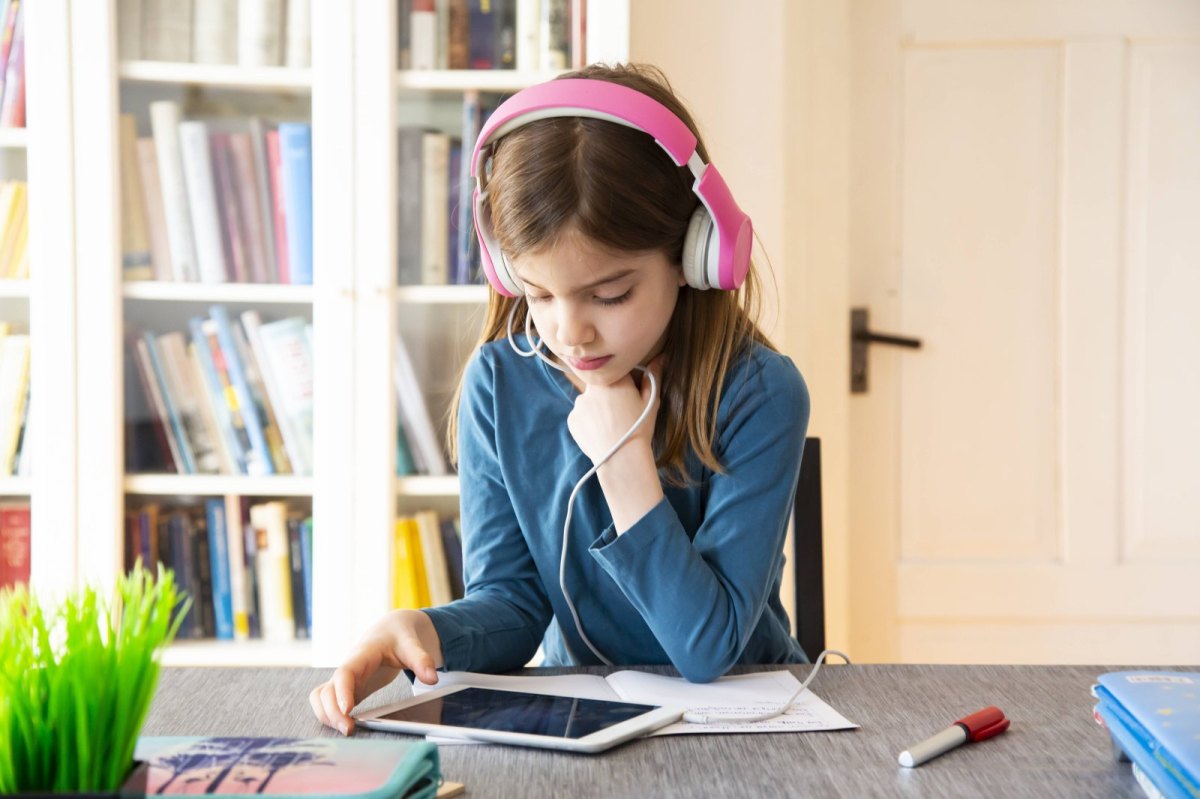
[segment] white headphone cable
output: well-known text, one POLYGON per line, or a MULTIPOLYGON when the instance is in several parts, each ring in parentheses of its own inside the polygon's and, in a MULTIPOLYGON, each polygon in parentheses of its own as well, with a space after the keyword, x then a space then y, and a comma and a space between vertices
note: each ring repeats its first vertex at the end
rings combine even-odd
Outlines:
POLYGON ((849 664, 850 660, 842 651, 827 649, 822 651, 815 662, 812 670, 808 676, 787 701, 776 709, 753 715, 712 715, 691 711, 685 712, 682 717, 683 722, 698 724, 742 723, 747 723, 771 720, 788 712, 802 693, 815 678, 828 654, 836 654, 849 664))
MULTIPOLYGON (((593 644, 584 631, 578 613, 566 585, 566 567, 570 526, 576 496, 586 481, 626 443, 647 419, 657 397, 657 382, 653 374, 644 367, 636 366, 650 381, 651 395, 647 405, 631 427, 576 483, 568 499, 560 558, 559 583, 565 601, 574 621, 577 633, 592 652, 604 665, 612 666, 616 665, 593 644)), ((535 342, 532 334, 531 313, 527 310, 525 322, 526 339, 531 343, 532 349, 527 351, 519 348, 512 336, 512 323, 519 303, 514 302, 510 310, 506 327, 508 341, 514 352, 523 357, 538 357, 553 368, 566 373, 566 369, 545 356, 542 349, 544 343, 540 338, 535 342)), ((564 636, 564 645, 571 649, 564 636)))

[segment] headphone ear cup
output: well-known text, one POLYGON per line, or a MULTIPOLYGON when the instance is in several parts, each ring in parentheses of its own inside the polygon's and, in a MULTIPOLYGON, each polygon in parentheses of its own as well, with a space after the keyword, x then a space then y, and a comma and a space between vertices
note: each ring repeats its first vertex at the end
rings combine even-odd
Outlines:
POLYGON ((682 267, 687 284, 693 288, 703 290, 710 288, 708 277, 708 258, 709 244, 714 234, 714 223, 706 207, 702 203, 694 212, 689 222, 682 253, 682 267))
POLYGON ((498 276, 505 284, 515 297, 524 295, 524 289, 523 284, 517 275, 515 268, 513 268, 506 254, 501 249, 499 252, 499 264, 496 270, 498 276))

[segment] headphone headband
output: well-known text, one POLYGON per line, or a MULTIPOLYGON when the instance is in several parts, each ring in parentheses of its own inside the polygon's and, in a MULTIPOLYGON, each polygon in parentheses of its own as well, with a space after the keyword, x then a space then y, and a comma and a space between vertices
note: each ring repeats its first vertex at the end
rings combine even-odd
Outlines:
POLYGON ((634 89, 604 80, 574 78, 549 81, 520 91, 502 103, 483 126, 471 158, 471 175, 475 180, 474 203, 476 231, 479 239, 482 265, 488 281, 504 296, 520 296, 524 287, 494 239, 484 179, 492 143, 520 127, 541 119, 565 117, 587 117, 605 120, 637 129, 653 137, 677 166, 688 166, 694 177, 693 189, 703 205, 694 214, 685 239, 683 266, 688 284, 697 289, 718 288, 730 290, 740 287, 749 269, 752 226, 749 217, 738 207, 722 176, 713 164, 705 164, 697 151, 697 138, 682 120, 658 101, 634 89))

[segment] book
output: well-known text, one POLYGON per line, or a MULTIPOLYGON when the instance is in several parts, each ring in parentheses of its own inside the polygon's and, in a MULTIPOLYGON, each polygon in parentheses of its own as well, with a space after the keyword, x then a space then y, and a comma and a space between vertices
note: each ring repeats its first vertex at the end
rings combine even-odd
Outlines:
POLYGON ((306 599, 306 587, 304 567, 303 539, 301 530, 304 519, 297 513, 289 513, 287 517, 287 528, 289 551, 290 583, 296 639, 310 639, 311 623, 309 613, 309 604, 306 599))
POLYGON ((133 360, 148 405, 152 412, 154 428, 161 444, 164 455, 164 466, 169 472, 186 473, 179 442, 167 408, 157 376, 152 364, 149 347, 144 337, 131 334, 129 346, 133 352, 133 360))
POLYGON ((246 572, 243 501, 238 495, 227 495, 222 498, 225 509, 223 519, 226 526, 227 554, 229 565, 229 582, 234 639, 240 641, 250 638, 251 616, 250 586, 246 572))
POLYGON ((285 447, 273 403, 268 395, 256 356, 250 347, 244 328, 239 325, 234 325, 233 330, 238 356, 243 367, 253 400, 253 407, 258 415, 275 474, 292 474, 294 470, 285 447))
POLYGON ((448 474, 447 464, 431 419, 426 402, 409 353, 402 337, 397 336, 395 351, 395 370, 394 379, 406 436, 418 463, 423 466, 426 474, 439 476, 448 474))
MULTIPOLYGON (((276 259, 276 239, 270 162, 267 145, 267 133, 270 126, 260 117, 250 117, 248 139, 251 149, 251 164, 253 180, 250 184, 257 199, 258 219, 261 229, 259 244, 262 250, 263 266, 262 282, 272 283, 279 282, 276 259)), ((240 152, 240 146, 235 139, 235 156, 240 152)))
POLYGON ((266 795, 360 797, 367 799, 402 797, 409 799, 433 799, 442 780, 437 746, 427 741, 415 740, 348 738, 156 737, 143 736, 138 742, 133 756, 138 765, 122 788, 122 794, 165 795, 204 793, 246 797, 266 795))
POLYGON ((150 137, 138 138, 136 145, 136 156, 138 160, 138 175, 143 201, 150 244, 153 280, 161 281, 173 280, 171 252, 170 248, 154 139, 150 137))
POLYGON ((238 57, 238 38, 230 33, 238 28, 237 0, 196 0, 194 8, 192 39, 192 61, 196 63, 219 64, 236 64, 238 57))
POLYGON ((206 523, 210 555, 216 638, 223 640, 234 640, 234 630, 232 594, 230 588, 230 574, 228 546, 228 532, 225 522, 225 504, 222 498, 210 498, 205 501, 206 523))
MULTIPOLYGON (((247 473, 253 475, 274 474, 274 470, 270 447, 265 436, 262 422, 245 368, 241 360, 231 320, 224 306, 216 304, 209 307, 220 351, 240 416, 245 428, 253 454, 247 453, 247 473)), ((213 356, 216 364, 218 354, 214 351, 213 356)), ((222 366, 218 363, 218 372, 222 366)))
POLYGON ((184 415, 177 402, 178 390, 173 388, 157 334, 147 330, 142 336, 140 344, 144 346, 153 379, 152 387, 156 387, 162 404, 160 411, 168 427, 169 439, 174 441, 173 456, 177 458, 177 470, 182 474, 198 474, 197 465, 186 426, 184 415))
POLYGON ((450 585, 446 555, 443 543, 440 525, 437 514, 430 510, 416 512, 415 517, 419 532, 429 595, 429 605, 434 606, 448 604, 454 598, 450 585))
POLYGON ((166 233, 171 261, 171 273, 175 281, 193 281, 198 279, 195 242, 179 137, 180 105, 172 101, 158 101, 148 104, 161 192, 163 212, 166 223, 166 233))
POLYGON ((287 524, 287 505, 281 501, 271 501, 250 506, 250 522, 256 533, 255 573, 258 580, 258 596, 263 639, 285 641, 295 639, 295 621, 291 583, 290 548, 287 524))
POLYGON ((313 266, 312 145, 312 127, 307 123, 281 123, 278 128, 279 154, 287 242, 289 283, 301 285, 311 285, 313 281, 313 266))
POLYGON ((242 66, 279 66, 283 63, 285 0, 238 0, 237 34, 238 38, 238 63, 242 66))
POLYGON ((281 431, 288 456, 295 474, 312 474, 313 406, 313 368, 312 355, 305 329, 306 321, 299 317, 291 317, 263 324, 255 310, 242 312, 242 323, 254 353, 281 431))
POLYGON ((307 68, 311 66, 311 0, 288 0, 287 7, 284 65, 290 68, 307 68))
POLYGON ((200 405, 203 399, 201 387, 194 381, 195 370, 188 356, 187 339, 182 332, 173 331, 157 336, 157 345, 168 391, 192 456, 192 464, 198 474, 217 474, 221 472, 222 461, 217 448, 217 437, 200 405))
POLYGON ((411 517, 400 517, 395 520, 393 534, 393 567, 392 571, 393 603, 394 608, 403 608, 416 609, 429 606, 428 588, 424 572, 424 563, 419 530, 415 519, 411 517))
POLYGON ((185 62, 191 61, 193 0, 143 0, 141 19, 142 24, 141 57, 147 60, 185 62))
POLYGON ((229 272, 227 276, 231 281, 240 283, 251 282, 250 252, 247 239, 245 218, 247 214, 238 191, 229 133, 217 132, 210 135, 210 148, 218 207, 221 213, 220 228, 220 242, 229 272))
POLYGON ((1200 673, 1172 671, 1125 671, 1102 674, 1092 692, 1099 701, 1096 710, 1118 746, 1132 762, 1138 765, 1151 783, 1167 797, 1200 797, 1200 710, 1200 673))
POLYGON ((206 283, 222 283, 230 280, 232 273, 226 262, 222 241, 222 233, 207 122, 190 120, 179 122, 178 133, 184 180, 193 230, 199 281, 206 283))
POLYGON ((149 280, 153 278, 152 258, 147 213, 139 170, 136 121, 132 114, 120 114, 120 180, 122 263, 123 276, 125 280, 149 280))
POLYGON ((13 586, 18 583, 28 584, 31 576, 31 542, 30 507, 26 505, 0 506, 0 589, 13 586))

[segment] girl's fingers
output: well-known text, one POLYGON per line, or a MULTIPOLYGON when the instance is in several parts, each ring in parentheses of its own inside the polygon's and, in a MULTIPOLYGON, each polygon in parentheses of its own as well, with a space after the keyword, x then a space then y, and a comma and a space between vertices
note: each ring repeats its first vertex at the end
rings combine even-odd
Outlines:
POLYGON ((412 670, 421 682, 430 685, 436 684, 438 680, 437 673, 433 659, 416 637, 406 637, 399 642, 397 649, 401 660, 408 668, 412 670))
POLYGON ((349 735, 353 728, 353 722, 351 718, 340 710, 332 684, 326 684, 320 694, 321 705, 327 717, 334 723, 329 725, 340 731, 345 735, 349 735))
POLYGON ((310 705, 316 717, 321 724, 327 726, 333 726, 330 722, 323 710, 320 696, 322 689, 329 683, 323 683, 315 688, 310 692, 309 699, 310 705))

